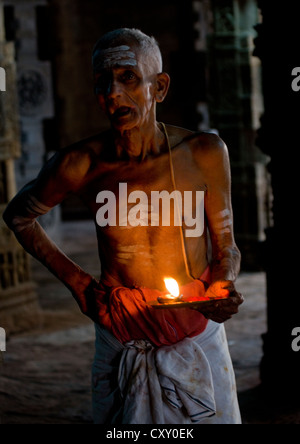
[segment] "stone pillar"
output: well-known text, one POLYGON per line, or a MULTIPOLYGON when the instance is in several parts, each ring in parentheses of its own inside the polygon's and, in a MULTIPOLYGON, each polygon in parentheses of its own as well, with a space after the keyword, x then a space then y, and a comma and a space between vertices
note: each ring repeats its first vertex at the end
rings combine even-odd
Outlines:
MULTIPOLYGON (((18 99, 20 115, 21 137, 22 144, 21 149, 21 155, 15 163, 17 190, 29 182, 35 179, 45 162, 59 148, 55 143, 47 152, 45 136, 45 122, 53 122, 54 114, 54 106, 52 80, 52 71, 48 47, 46 40, 51 34, 47 36, 48 27, 47 12, 49 15, 47 0, 4 0, 4 7, 12 9, 10 16, 14 30, 14 40, 16 51, 17 83, 18 87, 18 99)), ((40 218, 41 225, 45 228, 50 236, 58 233, 60 218, 60 208, 56 207, 48 214, 40 218)), ((48 131, 47 137, 56 140, 48 131)))
POLYGON ((255 53, 262 60, 265 110, 261 123, 258 142, 259 148, 271 158, 268 168, 271 172, 273 196, 273 224, 267 228, 267 238, 265 248, 265 266, 267 277, 268 331, 263 337, 263 346, 264 354, 261 365, 261 378, 263 387, 269 389, 269 393, 273 393, 277 402, 280 396, 286 397, 291 408, 294 401, 298 408, 300 389, 299 381, 300 367, 300 352, 292 347, 293 342, 300 343, 292 332, 300 327, 299 253, 300 249, 299 232, 299 199, 298 195, 299 185, 298 181, 299 173, 298 161, 299 155, 299 125, 300 93, 292 89, 293 69, 300 66, 299 56, 298 17, 297 2, 287 0, 282 8, 275 8, 269 0, 260 0, 259 5, 262 12, 263 22, 257 26, 258 35, 255 53))
POLYGON ((263 109, 263 103, 261 91, 260 66, 258 59, 252 56, 254 46, 253 39, 256 35, 253 27, 258 21, 258 10, 255 0, 211 0, 213 15, 214 19, 213 24, 214 30, 210 43, 210 111, 211 125, 218 130, 220 135, 228 145, 231 160, 232 176, 232 197, 235 220, 235 230, 236 240, 242 253, 242 261, 243 269, 261 269, 259 246, 261 241, 265 239, 264 229, 268 220, 269 193, 268 176, 266 169, 266 158, 256 146, 256 131, 259 126, 259 119, 263 109))
POLYGON ((208 103, 207 90, 208 75, 207 68, 207 62, 208 40, 212 33, 212 22, 213 20, 210 0, 192 0, 192 6, 194 14, 194 28, 195 36, 194 41, 195 59, 198 60, 197 69, 197 80, 196 84, 198 88, 196 110, 198 122, 197 129, 200 131, 213 131, 210 125, 210 116, 208 103))
POLYGON ((0 65, 6 72, 6 91, 0 92, 0 326, 5 329, 7 333, 21 331, 36 326, 40 319, 40 312, 36 294, 31 280, 29 258, 17 241, 12 233, 6 226, 2 218, 2 214, 9 200, 15 195, 16 189, 14 169, 14 161, 20 154, 20 138, 16 86, 16 74, 14 56, 14 45, 4 41, 3 5, 0 0, 0 65))

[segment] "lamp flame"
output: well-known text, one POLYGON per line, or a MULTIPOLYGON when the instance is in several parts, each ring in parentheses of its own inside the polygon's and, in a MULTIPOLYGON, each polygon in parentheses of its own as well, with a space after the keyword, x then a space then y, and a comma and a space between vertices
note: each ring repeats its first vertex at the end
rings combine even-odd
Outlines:
POLYGON ((166 287, 172 297, 175 298, 179 297, 180 293, 179 285, 178 284, 176 280, 172 278, 166 278, 164 279, 165 285, 166 287))

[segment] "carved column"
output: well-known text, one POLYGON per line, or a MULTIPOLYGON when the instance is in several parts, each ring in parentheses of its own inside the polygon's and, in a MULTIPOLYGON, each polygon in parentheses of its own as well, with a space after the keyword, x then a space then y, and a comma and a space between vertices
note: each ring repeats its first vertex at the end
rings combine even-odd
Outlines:
POLYGON ((0 326, 5 329, 7 333, 19 331, 36 326, 40 318, 39 306, 33 284, 31 280, 29 258, 17 242, 12 233, 3 222, 2 214, 7 204, 16 192, 14 169, 14 161, 20 154, 20 142, 19 123, 16 88, 16 76, 13 44, 4 41, 5 36, 3 18, 3 5, 0 0, 0 66, 6 71, 6 92, 0 92, 0 326))
POLYGON ((195 67, 196 79, 194 88, 196 102, 197 129, 201 131, 211 131, 209 110, 207 94, 207 84, 208 80, 207 59, 208 41, 212 31, 212 17, 211 4, 210 0, 193 0, 192 3, 194 23, 194 49, 195 53, 193 57, 195 61, 195 67))
POLYGON ((259 126, 259 118, 263 110, 260 76, 260 62, 252 56, 253 46, 253 39, 256 34, 253 27, 258 21, 258 10, 255 0, 211 0, 213 15, 213 22, 214 30, 210 44, 210 109, 211 125, 218 130, 220 135, 227 143, 230 153, 233 185, 232 196, 235 221, 235 232, 237 243, 242 253, 243 269, 261 269, 259 249, 260 242, 264 239, 264 229, 267 222, 269 197, 268 178, 266 167, 266 158, 256 146, 256 131, 259 126))
MULTIPOLYGON (((48 5, 46 0, 3 0, 4 8, 11 13, 6 15, 6 23, 14 30, 12 38, 16 49, 16 58, 18 97, 22 145, 21 150, 21 155, 15 164, 17 189, 19 189, 29 182, 35 179, 46 161, 59 148, 55 137, 54 106, 52 81, 51 50, 48 41, 51 37, 49 21, 50 14, 48 5)), ((40 222, 50 235, 56 234, 59 229, 60 215, 60 208, 56 207, 46 215, 40 218, 40 222)))
POLYGON ((298 28, 299 30, 297 2, 287 0, 282 8, 275 8, 269 0, 260 0, 259 4, 263 17, 263 23, 257 26, 258 35, 255 53, 262 60, 263 72, 263 85, 265 112, 262 119, 258 142, 262 151, 270 156, 271 160, 269 167, 271 174, 274 200, 272 209, 274 224, 267 229, 266 256, 268 315, 268 330, 264 337, 264 354, 261 366, 261 377, 263 385, 277 396, 282 395, 287 396, 290 405, 294 400, 299 405, 299 396, 300 352, 294 351, 292 345, 294 338, 292 334, 293 330, 300 327, 300 311, 299 258, 300 245, 299 236, 299 126, 300 92, 292 91, 292 69, 300 66, 298 28))

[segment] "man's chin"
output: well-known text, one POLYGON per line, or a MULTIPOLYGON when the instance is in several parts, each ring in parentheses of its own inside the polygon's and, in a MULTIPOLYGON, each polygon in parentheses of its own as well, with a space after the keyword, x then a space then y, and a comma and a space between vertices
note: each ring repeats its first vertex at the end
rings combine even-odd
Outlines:
POLYGON ((131 115, 129 116, 124 116, 116 118, 112 118, 111 121, 111 123, 114 129, 121 132, 130 130, 134 128, 137 124, 136 119, 134 119, 131 115))

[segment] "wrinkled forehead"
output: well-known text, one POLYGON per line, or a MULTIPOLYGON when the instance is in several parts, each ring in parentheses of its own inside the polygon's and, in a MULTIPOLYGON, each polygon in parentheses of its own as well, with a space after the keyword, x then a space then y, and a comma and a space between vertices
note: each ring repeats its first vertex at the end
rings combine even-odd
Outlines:
POLYGON ((122 45, 113 47, 105 49, 98 49, 94 52, 92 61, 93 63, 94 72, 98 72, 106 69, 110 69, 118 67, 137 67, 139 59, 139 50, 135 47, 124 44, 122 45))

